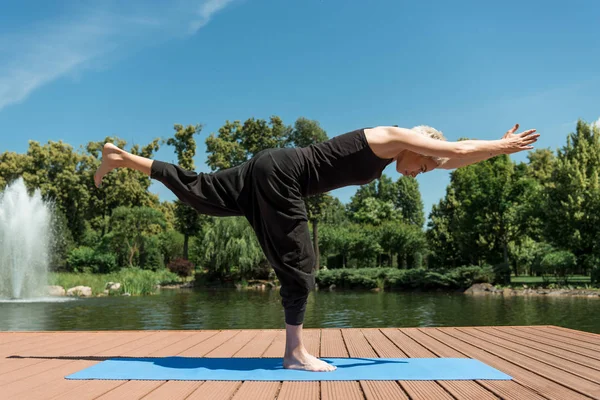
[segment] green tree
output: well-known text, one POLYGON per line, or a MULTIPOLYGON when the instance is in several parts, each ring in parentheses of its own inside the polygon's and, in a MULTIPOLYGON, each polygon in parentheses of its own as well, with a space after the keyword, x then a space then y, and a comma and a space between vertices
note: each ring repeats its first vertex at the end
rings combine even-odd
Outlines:
MULTIPOLYGON (((119 255, 121 262, 125 261, 130 266, 134 266, 136 259, 144 259, 148 241, 148 237, 158 235, 164 230, 165 224, 164 217, 161 212, 155 209, 147 207, 134 207, 130 208, 121 206, 116 208, 111 215, 110 222, 111 231, 109 236, 112 242, 112 249, 119 255)), ((157 248, 158 243, 153 243, 157 248)))
POLYGON ((456 170, 451 174, 451 182, 445 199, 432 210, 430 230, 429 236, 431 247, 447 255, 451 250, 459 253, 455 259, 470 264, 481 264, 486 262, 493 264, 509 264, 508 251, 510 242, 521 240, 525 224, 521 217, 521 206, 530 186, 530 181, 523 178, 526 170, 523 166, 515 166, 508 156, 503 155, 456 170))
POLYGON ((388 176, 382 174, 382 177, 367 184, 360 187, 352 198, 348 206, 348 209, 351 219, 357 222, 377 224, 389 219, 401 221, 421 227, 423 227, 425 220, 423 209, 423 205, 417 181, 413 178, 409 177, 400 177, 397 182, 393 182, 388 176))
POLYGON ((546 184, 545 225, 546 239, 558 249, 567 249, 577 256, 579 266, 590 267, 586 259, 600 256, 600 128, 590 125, 580 120, 577 124, 575 132, 569 134, 567 138, 567 144, 559 150, 551 180, 546 184))
POLYGON ((394 186, 395 192, 394 194, 395 198, 394 205, 401 213, 403 221, 409 224, 419 227, 424 227, 425 221, 424 208, 417 180, 411 177, 405 176, 401 176, 394 186))
POLYGON ((244 278, 254 277, 261 274, 267 274, 270 269, 256 237, 250 225, 241 217, 229 217, 225 218, 212 218, 210 223, 205 225, 197 246, 203 251, 194 251, 195 262, 206 267, 211 275, 222 278, 231 275, 234 269, 244 278))

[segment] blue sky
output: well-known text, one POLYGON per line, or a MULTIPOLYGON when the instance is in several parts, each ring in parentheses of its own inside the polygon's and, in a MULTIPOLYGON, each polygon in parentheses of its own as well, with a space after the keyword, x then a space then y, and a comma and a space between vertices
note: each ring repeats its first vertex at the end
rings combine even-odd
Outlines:
MULTIPOLYGON (((28 139, 42 142, 63 140, 77 147, 115 134, 131 143, 148 144, 153 138, 171 136, 173 123, 205 125, 198 139, 197 171, 207 171, 204 139, 227 121, 280 116, 289 125, 301 116, 318 120, 331 137, 361 127, 396 124, 405 128, 426 123, 443 131, 450 141, 460 138, 497 139, 517 121, 524 128, 537 128, 542 134, 538 147, 560 148, 578 118, 600 123, 600 54, 598 50, 600 1, 435 1, 407 2, 395 0, 354 1, 330 0, 251 0, 91 1, 22 1, 4 1, 0 18, 0 151, 26 152, 28 139)), ((418 177, 426 211, 444 195, 450 173, 439 170, 418 177)), ((176 161, 172 148, 164 146, 155 157, 167 161, 176 161)), ((333 191, 344 203, 350 200, 356 186, 333 191)), ((158 183, 150 188, 164 199, 174 198, 158 183)), ((391 165, 384 172, 395 179, 399 176, 391 165)), ((525 152, 511 157, 524 162, 525 152)))

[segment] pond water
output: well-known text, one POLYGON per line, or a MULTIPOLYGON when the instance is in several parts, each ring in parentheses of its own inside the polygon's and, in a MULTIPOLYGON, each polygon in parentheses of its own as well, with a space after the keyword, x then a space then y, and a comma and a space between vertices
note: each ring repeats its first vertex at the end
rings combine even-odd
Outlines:
MULTIPOLYGON (((0 331, 18 330, 174 330, 197 329, 261 329, 284 328, 283 313, 278 293, 228 290, 209 291, 201 290, 163 290, 159 295, 140 297, 113 297, 78 299, 62 299, 68 301, 42 302, 0 302, 0 331)), ((310 293, 304 327, 311 328, 472 326, 507 325, 555 325, 600 334, 600 299, 579 297, 503 296, 472 296, 459 293, 331 292, 322 291, 310 293)))

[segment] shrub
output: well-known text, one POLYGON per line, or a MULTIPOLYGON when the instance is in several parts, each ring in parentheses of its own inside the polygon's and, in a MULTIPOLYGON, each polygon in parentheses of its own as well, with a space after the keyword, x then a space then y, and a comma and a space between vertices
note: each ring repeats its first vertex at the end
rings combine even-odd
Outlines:
POLYGON ((194 264, 188 260, 181 258, 176 258, 168 264, 167 269, 173 273, 174 273, 181 277, 187 277, 192 276, 195 268, 194 264))
POLYGON ((466 266, 446 271, 434 271, 421 268, 402 270, 391 268, 336 269, 319 271, 316 277, 317 283, 322 287, 328 287, 333 284, 340 288, 349 289, 361 288, 366 289, 378 288, 382 289, 387 288, 399 290, 406 289, 421 289, 425 290, 440 289, 452 290, 457 289, 466 289, 474 283, 490 282, 495 278, 491 266, 466 266))
POLYGON ((455 281, 457 288, 465 289, 476 283, 491 283, 495 281, 495 276, 493 267, 488 265, 482 266, 463 266, 450 270, 449 273, 455 281))
POLYGON ((111 253, 103 253, 86 246, 81 246, 71 251, 67 259, 67 266, 70 271, 75 272, 109 273, 117 270, 117 261, 115 255, 111 253))
POLYGON ((576 263, 576 259, 575 255, 568 251, 556 251, 546 255, 542 260, 541 265, 543 271, 547 276, 553 273, 556 277, 561 279, 564 284, 567 284, 567 276, 573 273, 576 263))

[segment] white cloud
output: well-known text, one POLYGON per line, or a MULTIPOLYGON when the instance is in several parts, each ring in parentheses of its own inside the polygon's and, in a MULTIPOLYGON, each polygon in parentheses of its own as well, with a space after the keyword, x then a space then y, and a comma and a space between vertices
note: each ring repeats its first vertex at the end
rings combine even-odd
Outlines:
POLYGON ((597 121, 593 122, 592 121, 592 126, 596 126, 596 127, 600 128, 600 117, 597 121))
POLYGON ((49 23, 38 23, 34 26, 25 27, 26 31, 22 33, 17 32, 1 35, 0 40, 0 110, 9 105, 24 101, 33 91, 57 79, 96 65, 102 65, 107 55, 123 53, 128 49, 195 33, 209 22, 213 16, 235 0, 167 0, 144 3, 92 2, 90 7, 81 7, 71 11, 69 16, 49 23))
POLYGON ((234 0, 207 0, 198 8, 197 15, 199 17, 190 23, 190 33, 195 33, 199 29, 207 24, 212 16, 224 8, 234 0))

